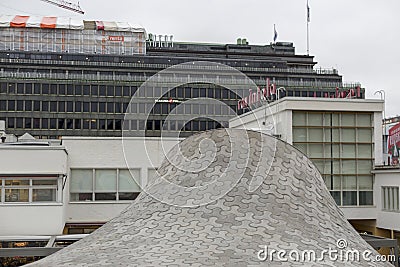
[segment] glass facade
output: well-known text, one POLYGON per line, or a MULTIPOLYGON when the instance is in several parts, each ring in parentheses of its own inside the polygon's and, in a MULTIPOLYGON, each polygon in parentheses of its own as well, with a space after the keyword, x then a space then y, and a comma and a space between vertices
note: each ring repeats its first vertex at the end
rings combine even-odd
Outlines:
MULTIPOLYGON (((249 94, 249 85, 236 80, 230 75, 222 73, 217 79, 235 85, 232 91, 220 86, 204 82, 189 82, 171 89, 166 94, 162 93, 168 84, 149 87, 139 96, 141 100, 129 107, 129 102, 144 82, 157 73, 174 65, 194 61, 208 61, 228 65, 242 72, 261 88, 266 86, 266 80, 270 79, 277 87, 285 87, 286 91, 281 91, 280 96, 326 97, 336 93, 336 88, 355 88, 358 84, 344 85, 337 70, 314 70, 313 58, 295 55, 293 46, 274 49, 268 46, 247 46, 246 51, 230 45, 186 44, 177 43, 172 47, 149 47, 144 55, 108 55, 96 54, 92 51, 81 54, 38 51, 0 51, 0 120, 5 120, 8 133, 19 135, 29 132, 36 138, 58 138, 62 136, 122 136, 122 130, 129 130, 132 136, 161 136, 161 129, 165 135, 176 136, 178 131, 183 138, 199 131, 226 126, 233 115, 247 112, 238 108, 238 100, 249 94), (228 109, 215 104, 188 104, 166 122, 166 119, 179 104, 189 100, 206 97, 222 101, 228 109), (133 116, 124 124, 124 112, 128 109, 133 116), (153 107, 155 98, 161 100, 153 107)), ((176 73, 173 78, 179 81, 189 78, 203 78, 196 74, 198 67, 187 64, 185 71, 176 73)), ((213 75, 215 71, 210 66, 204 69, 213 75)), ((364 88, 360 92, 360 97, 364 98, 364 88)))
POLYGON ((313 112, 293 111, 293 145, 309 157, 318 168, 323 177, 328 188, 337 204, 341 206, 366 206, 373 205, 373 177, 371 173, 373 165, 373 153, 374 149, 373 136, 373 113, 328 112, 313 112))

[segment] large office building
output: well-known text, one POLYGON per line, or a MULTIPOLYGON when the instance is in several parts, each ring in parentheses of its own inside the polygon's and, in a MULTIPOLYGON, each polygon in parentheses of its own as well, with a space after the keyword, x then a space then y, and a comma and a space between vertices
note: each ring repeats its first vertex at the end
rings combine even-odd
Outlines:
POLYGON ((5 120, 8 132, 19 135, 29 132, 38 138, 58 138, 62 136, 121 136, 122 127, 137 136, 160 136, 161 128, 172 134, 182 131, 180 136, 188 136, 194 132, 226 126, 233 114, 239 114, 248 110, 248 106, 237 103, 249 95, 249 84, 228 73, 216 73, 216 66, 198 67, 187 64, 168 79, 169 85, 164 78, 162 85, 155 83, 136 93, 145 81, 159 72, 179 64, 199 61, 225 65, 243 73, 259 88, 271 88, 270 100, 285 96, 314 97, 343 97, 349 95, 363 99, 365 92, 359 84, 344 84, 336 69, 317 69, 313 56, 297 55, 292 43, 280 42, 264 45, 249 45, 246 40, 239 39, 233 44, 202 44, 174 42, 170 36, 147 34, 144 29, 125 23, 80 20, 50 17, 0 16, 0 119, 5 120), (166 118, 179 104, 187 100, 206 97, 221 100, 225 107, 217 104, 199 105, 195 103, 187 105, 182 112, 176 112, 165 125, 166 118), (123 119, 131 98, 135 93, 137 102, 132 102, 129 111, 134 115, 124 126, 123 119), (207 83, 201 80, 211 73, 224 83, 218 84, 207 83), (165 90, 170 85, 179 85, 165 90))
MULTIPOLYGON (((280 42, 263 45, 252 45, 240 38, 233 44, 214 44, 174 42, 171 36, 149 34, 141 27, 119 22, 89 21, 50 17, 0 16, 0 122, 0 136, 3 129, 8 135, 1 136, 6 143, 0 145, 0 154, 4 159, 0 164, 0 209, 5 219, 0 222, 3 235, 49 235, 89 233, 115 216, 129 205, 138 194, 164 158, 164 153, 179 140, 171 137, 186 137, 197 132, 222 127, 238 127, 239 120, 251 129, 260 130, 269 129, 270 133, 292 144, 310 157, 320 170, 334 199, 353 223, 369 221, 376 224, 378 198, 371 169, 382 161, 380 122, 383 104, 379 101, 365 100, 365 91, 360 84, 345 84, 336 69, 319 69, 313 56, 296 54, 293 43, 280 42), (129 167, 124 150, 127 143, 132 150, 129 167), (261 125, 251 125, 254 114, 260 118, 261 125), (271 111, 277 123, 263 119, 271 111), (18 141, 12 135, 20 137, 18 141)), ((382 228, 396 230, 388 227, 382 224, 382 228)))

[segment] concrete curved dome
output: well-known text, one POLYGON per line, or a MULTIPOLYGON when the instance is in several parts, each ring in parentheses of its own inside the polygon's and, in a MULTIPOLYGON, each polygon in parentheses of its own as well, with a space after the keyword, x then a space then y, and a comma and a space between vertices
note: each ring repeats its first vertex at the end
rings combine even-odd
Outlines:
POLYGON ((387 263, 367 262, 364 258, 365 250, 371 259, 378 255, 357 233, 347 221, 332 199, 316 167, 300 152, 288 144, 269 136, 256 132, 243 130, 219 129, 198 134, 188 138, 172 149, 159 169, 159 174, 129 208, 89 236, 56 253, 30 265, 35 266, 260 266, 392 266, 387 263), (360 260, 352 260, 351 256, 342 257, 348 250, 359 251, 360 260), (324 250, 338 250, 338 259, 332 258, 324 250), (274 254, 273 250, 286 250, 286 256, 274 254), (315 251, 315 261, 305 254, 315 251))

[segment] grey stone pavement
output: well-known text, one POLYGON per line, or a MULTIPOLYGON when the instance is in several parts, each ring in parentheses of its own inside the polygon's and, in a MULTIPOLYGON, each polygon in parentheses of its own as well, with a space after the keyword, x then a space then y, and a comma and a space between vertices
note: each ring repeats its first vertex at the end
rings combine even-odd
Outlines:
POLYGON ((392 266, 388 263, 368 262, 363 259, 362 253, 369 250, 371 260, 378 254, 357 233, 347 221, 328 192, 316 167, 300 152, 288 144, 267 135, 245 130, 220 129, 197 134, 183 141, 169 152, 168 157, 162 164, 157 175, 129 208, 89 236, 64 249, 28 266, 392 266), (315 251, 317 260, 323 256, 323 261, 302 261, 301 254, 307 251, 315 251), (360 261, 347 261, 345 255, 347 250, 357 250, 360 254, 360 261), (272 250, 285 250, 287 262, 279 261, 276 254, 270 255, 272 250), (323 250, 337 250, 338 260, 331 259, 323 250), (297 257, 291 250, 299 252, 299 261, 290 260, 288 254, 297 257), (269 253, 263 253, 266 246, 269 253))

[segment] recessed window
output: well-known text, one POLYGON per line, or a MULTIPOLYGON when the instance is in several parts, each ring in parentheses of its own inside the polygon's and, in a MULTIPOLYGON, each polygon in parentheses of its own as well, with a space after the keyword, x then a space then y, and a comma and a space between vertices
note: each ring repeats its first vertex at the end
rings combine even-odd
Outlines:
POLYGON ((385 186, 386 187, 382 187, 382 209, 386 211, 399 211, 399 187, 385 186))
POLYGON ((61 202, 61 198, 58 194, 60 181, 61 178, 55 177, 14 177, 16 178, 0 177, 0 191, 4 193, 4 197, 3 201, 0 197, 0 202, 4 201, 6 203, 25 203, 48 202, 61 202))
POLYGON ((111 201, 134 200, 140 192, 141 190, 138 184, 140 177, 140 170, 136 169, 129 170, 127 169, 71 169, 70 194, 70 201, 111 201))

